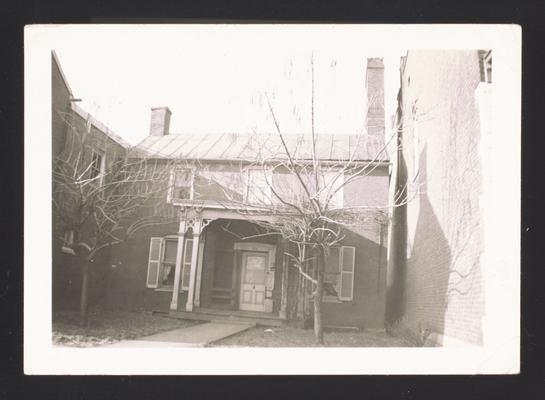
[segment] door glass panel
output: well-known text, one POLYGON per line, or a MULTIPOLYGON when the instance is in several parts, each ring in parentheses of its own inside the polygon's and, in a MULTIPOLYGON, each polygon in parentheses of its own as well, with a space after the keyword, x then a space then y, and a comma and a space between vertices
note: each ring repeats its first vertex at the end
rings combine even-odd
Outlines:
POLYGON ((263 284, 265 280, 265 263, 266 257, 262 256, 252 256, 248 255, 246 258, 245 274, 244 279, 244 283, 255 284, 263 284))

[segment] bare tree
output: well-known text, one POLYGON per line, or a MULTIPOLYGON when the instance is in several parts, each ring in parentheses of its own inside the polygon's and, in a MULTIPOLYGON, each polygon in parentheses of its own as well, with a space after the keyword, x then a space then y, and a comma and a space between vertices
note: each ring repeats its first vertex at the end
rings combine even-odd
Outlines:
POLYGON ((173 210, 165 201, 165 194, 169 181, 170 167, 163 161, 145 158, 130 150, 110 151, 115 146, 102 135, 92 131, 91 121, 84 121, 72 113, 60 115, 67 126, 67 135, 64 150, 53 159, 53 195, 54 231, 61 242, 63 250, 76 256, 81 263, 82 277, 80 308, 81 322, 87 325, 90 270, 96 257, 106 248, 125 242, 142 229, 153 225, 169 223, 174 216, 173 210), (113 159, 106 161, 106 155, 113 159))
MULTIPOLYGON (((271 144, 270 136, 260 139, 260 135, 253 136, 255 157, 249 168, 259 172, 255 178, 262 181, 253 188, 250 177, 248 193, 243 198, 231 196, 228 191, 223 191, 228 201, 223 205, 230 208, 236 203, 238 212, 261 227, 261 232, 243 239, 248 239, 260 236, 279 235, 292 245, 285 253, 304 280, 310 282, 314 313, 314 330, 317 341, 323 343, 322 305, 326 259, 330 254, 332 248, 343 240, 346 229, 384 227, 388 222, 389 209, 405 204, 416 196, 417 190, 409 194, 407 186, 397 189, 392 203, 346 205, 339 200, 344 188, 361 178, 369 175, 387 159, 387 151, 396 151, 398 131, 395 127, 389 138, 377 140, 378 146, 372 146, 374 153, 371 157, 361 158, 361 151, 373 139, 365 132, 355 136, 355 142, 343 155, 336 158, 324 159, 319 156, 317 149, 320 144, 320 135, 315 134, 314 117, 314 70, 312 61, 311 129, 309 135, 296 136, 283 134, 273 107, 268 96, 266 96, 268 108, 273 119, 276 131, 277 145, 271 144)), ((366 112, 364 125, 368 125, 366 112)))

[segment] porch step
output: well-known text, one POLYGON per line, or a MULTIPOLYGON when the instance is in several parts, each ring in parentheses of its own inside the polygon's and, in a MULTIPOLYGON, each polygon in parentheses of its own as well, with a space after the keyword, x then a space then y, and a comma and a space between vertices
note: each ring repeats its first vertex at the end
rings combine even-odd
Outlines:
POLYGON ((285 325, 285 321, 277 317, 267 316, 262 317, 252 316, 235 315, 215 314, 211 312, 195 312, 175 311, 171 311, 167 314, 171 317, 182 319, 191 320, 217 322, 221 322, 237 324, 252 324, 262 326, 281 326, 285 325))

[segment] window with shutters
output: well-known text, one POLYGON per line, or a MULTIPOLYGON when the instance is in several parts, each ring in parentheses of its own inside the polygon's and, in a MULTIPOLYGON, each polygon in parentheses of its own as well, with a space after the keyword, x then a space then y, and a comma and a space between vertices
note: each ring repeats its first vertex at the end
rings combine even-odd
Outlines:
POLYGON ((330 249, 330 254, 326 260, 324 279, 324 289, 323 300, 326 302, 352 301, 353 297, 353 292, 355 257, 355 247, 349 246, 343 246, 341 247, 334 247, 330 249))
MULTIPOLYGON (((147 283, 146 287, 164 290, 172 290, 174 286, 175 271, 178 248, 178 240, 177 236, 168 236, 163 238, 157 237, 151 238, 148 264, 147 283)), ((192 248, 193 238, 185 239, 181 267, 181 281, 180 290, 187 290, 191 265, 192 248)))

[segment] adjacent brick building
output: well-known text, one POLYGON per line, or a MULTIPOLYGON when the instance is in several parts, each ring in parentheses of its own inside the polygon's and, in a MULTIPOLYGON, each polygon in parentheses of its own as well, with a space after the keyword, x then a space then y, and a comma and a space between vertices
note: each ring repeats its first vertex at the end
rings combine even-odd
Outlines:
POLYGON ((460 343, 483 344, 483 326, 487 307, 485 288, 486 265, 482 261, 484 245, 485 220, 483 198, 483 145, 490 133, 489 117, 491 104, 491 52, 479 51, 411 51, 401 61, 401 81, 395 127, 398 131, 398 147, 392 151, 394 162, 392 174, 390 201, 403 204, 392 209, 392 226, 389 242, 389 263, 387 321, 390 326, 405 329, 420 340, 437 344, 460 343))

